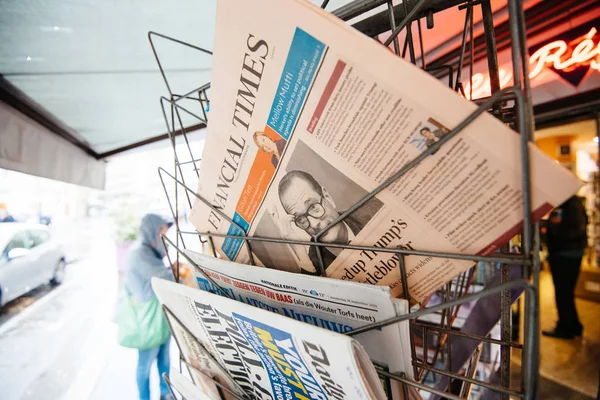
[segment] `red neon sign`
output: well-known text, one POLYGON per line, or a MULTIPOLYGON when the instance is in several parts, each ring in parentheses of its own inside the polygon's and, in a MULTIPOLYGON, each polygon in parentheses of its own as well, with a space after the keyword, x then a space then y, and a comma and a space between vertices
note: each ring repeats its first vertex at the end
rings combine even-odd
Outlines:
POLYGON ((534 65, 530 72, 530 80, 539 75, 544 67, 548 64, 552 64, 552 67, 557 70, 566 70, 589 63, 589 67, 600 72, 600 61, 597 59, 600 54, 600 41, 596 44, 593 39, 597 33, 597 29, 594 26, 582 39, 578 39, 579 43, 572 49, 567 59, 562 59, 568 51, 570 46, 564 40, 557 40, 545 45, 534 53, 530 58, 530 64, 534 65))
MULTIPOLYGON (((549 43, 540 48, 533 53, 530 58, 530 70, 529 77, 531 81, 542 73, 545 68, 551 68, 558 72, 561 71, 568 72, 580 67, 588 66, 588 68, 600 72, 600 35, 597 35, 597 29, 593 26, 588 33, 573 40, 567 43, 565 40, 556 40, 549 43)), ((489 96, 491 92, 489 77, 481 73, 473 74, 472 98, 476 98, 489 96)), ((500 68, 499 73, 501 87, 507 86, 512 80, 512 73, 500 68)), ((464 85, 466 97, 471 99, 471 87, 469 81, 464 85)))

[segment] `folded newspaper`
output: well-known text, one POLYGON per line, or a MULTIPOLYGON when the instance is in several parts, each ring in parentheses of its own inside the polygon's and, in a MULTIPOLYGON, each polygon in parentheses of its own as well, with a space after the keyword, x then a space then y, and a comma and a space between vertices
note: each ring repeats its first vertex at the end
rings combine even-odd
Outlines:
POLYGON ((181 355, 187 366, 190 374, 194 383, 206 396, 212 400, 231 400, 235 398, 231 393, 242 396, 244 392, 241 388, 232 378, 229 374, 219 363, 180 321, 177 317, 167 310, 165 313, 172 333, 181 355))
POLYGON ((171 368, 169 376, 171 387, 175 389, 182 397, 185 400, 213 400, 213 397, 210 397, 196 386, 190 380, 186 378, 178 371, 173 368, 171 368))
POLYGON ((290 398, 302 400, 315 399, 387 399, 375 369, 361 345, 351 337, 299 322, 234 300, 158 278, 152 278, 152 286, 160 302, 174 314, 221 364, 244 391, 258 399, 268 399, 290 398))
MULTIPOLYGON (((202 232, 308 241, 318 235, 321 242, 401 249, 437 251, 484 255, 493 252, 521 230, 523 219, 523 197, 519 135, 486 112, 399 179, 355 210, 351 207, 428 148, 439 142, 448 132, 475 111, 476 107, 439 81, 308 1, 294 0, 218 0, 209 122, 197 193, 215 208, 196 200, 189 219, 202 232), (342 215, 345 220, 322 232, 342 215)), ((324 269, 327 277, 388 286, 396 298, 402 293, 398 254, 378 251, 268 243, 252 240, 251 251, 258 265, 315 275, 324 269)), ((574 194, 581 184, 572 174, 530 145, 532 215, 536 220, 574 194)), ((470 261, 415 256, 405 257, 410 296, 417 302, 474 264, 470 261)), ((214 239, 219 256, 243 263, 250 263, 248 248, 240 238, 214 239)))
MULTIPOLYGON (((186 257, 199 268, 194 274, 201 289, 219 294, 223 291, 225 295, 238 301, 306 323, 340 333, 346 333, 354 329, 408 313, 408 301, 390 298, 389 288, 300 275, 270 269, 248 266, 203 255, 189 250, 184 250, 186 257)), ((408 322, 403 322, 353 336, 365 349, 371 360, 378 363, 385 371, 395 373, 404 373, 409 377, 413 376, 408 322)), ((399 399, 403 397, 400 385, 394 382, 391 386, 390 398, 399 399)))

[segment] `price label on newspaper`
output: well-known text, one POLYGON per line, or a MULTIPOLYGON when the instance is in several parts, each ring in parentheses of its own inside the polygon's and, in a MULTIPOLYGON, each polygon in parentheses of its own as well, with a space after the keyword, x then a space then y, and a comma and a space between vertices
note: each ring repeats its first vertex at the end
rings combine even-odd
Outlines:
MULTIPOLYGON (((393 55, 384 47, 307 1, 220 0, 217 12, 213 67, 211 109, 197 194, 210 201, 217 211, 197 201, 189 218, 199 231, 308 241, 317 234, 322 242, 387 248, 451 252, 482 255, 492 253, 521 230, 523 219, 523 197, 519 136, 486 112, 424 161, 323 233, 324 229, 417 156, 438 142, 477 108, 418 67, 393 55)), ((316 275, 323 266, 328 277, 390 287, 394 297, 402 294, 398 254, 379 251, 360 251, 330 247, 304 246, 251 241, 253 256, 261 266, 316 275)), ((532 217, 539 218, 574 194, 581 184, 574 176, 531 145, 532 217)), ((418 301, 473 265, 471 261, 415 256, 405 257, 410 295, 418 301)), ((216 249, 222 257, 246 264, 250 257, 242 239, 215 240, 216 249)))

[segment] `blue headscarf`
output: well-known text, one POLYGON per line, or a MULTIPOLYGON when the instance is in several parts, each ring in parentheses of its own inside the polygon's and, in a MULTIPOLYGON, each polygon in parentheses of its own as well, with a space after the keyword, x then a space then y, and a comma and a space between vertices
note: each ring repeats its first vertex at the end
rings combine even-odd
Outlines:
POLYGON ((170 268, 166 266, 163 260, 167 253, 160 236, 160 230, 163 225, 171 226, 172 222, 157 214, 148 214, 143 217, 140 225, 138 242, 132 246, 128 254, 127 269, 125 279, 125 283, 131 294, 134 300, 142 302, 150 300, 154 294, 151 285, 151 281, 152 277, 156 277, 170 280, 174 280, 172 273, 170 268))
POLYGON ((157 214, 146 214, 141 221, 139 232, 140 243, 145 246, 148 246, 155 251, 160 259, 164 258, 166 255, 166 250, 160 237, 160 230, 163 225, 171 226, 172 222, 157 214))

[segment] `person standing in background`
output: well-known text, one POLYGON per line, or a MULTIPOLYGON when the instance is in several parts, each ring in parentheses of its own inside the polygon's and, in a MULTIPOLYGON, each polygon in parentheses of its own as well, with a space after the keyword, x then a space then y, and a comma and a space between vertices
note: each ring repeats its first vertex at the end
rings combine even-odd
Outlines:
MULTIPOLYGON (((163 260, 167 253, 160 236, 165 234, 173 223, 156 214, 147 214, 142 219, 140 226, 138 241, 129 250, 125 280, 125 285, 130 294, 132 301, 139 303, 149 302, 155 298, 151 283, 151 278, 156 277, 173 281, 174 279, 172 269, 165 265, 163 260)), ((152 365, 156 359, 159 375, 161 400, 174 400, 166 383, 162 378, 163 373, 169 374, 170 366, 170 356, 169 352, 170 336, 168 336, 165 342, 158 346, 138 351, 137 376, 137 383, 140 400, 150 400, 150 374, 152 365)), ((161 313, 157 313, 155 318, 164 318, 161 313)))
POLYGON ((582 335, 583 327, 579 320, 575 304, 575 289, 581 266, 581 262, 587 245, 587 226, 588 220, 585 208, 578 197, 573 196, 551 212, 546 233, 548 252, 548 259, 555 289, 555 297, 558 314, 558 321, 554 329, 550 331, 542 331, 543 335, 557 338, 570 339, 582 335))

